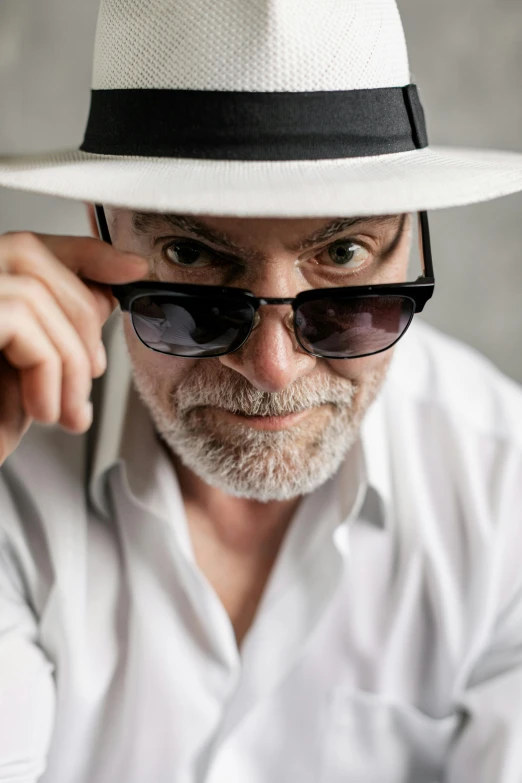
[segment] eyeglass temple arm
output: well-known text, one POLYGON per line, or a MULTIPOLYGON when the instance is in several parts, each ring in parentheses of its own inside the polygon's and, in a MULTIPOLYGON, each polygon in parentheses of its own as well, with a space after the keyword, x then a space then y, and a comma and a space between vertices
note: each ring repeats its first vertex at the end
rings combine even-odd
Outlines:
POLYGON ((422 255, 423 270, 424 278, 431 282, 434 282, 434 275, 432 255, 430 235, 428 216, 426 211, 421 211, 419 214, 419 219, 421 231, 422 255))
POLYGON ((112 245, 112 242, 103 206, 96 204, 94 204, 96 220, 100 236, 102 240, 112 245))

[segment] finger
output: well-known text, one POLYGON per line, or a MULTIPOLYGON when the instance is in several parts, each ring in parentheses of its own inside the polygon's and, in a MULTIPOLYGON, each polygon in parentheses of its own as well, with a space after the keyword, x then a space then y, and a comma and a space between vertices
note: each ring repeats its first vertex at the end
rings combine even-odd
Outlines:
POLYGON ((119 283, 129 282, 140 279, 147 273, 149 266, 148 261, 139 255, 116 249, 113 245, 92 237, 60 236, 41 234, 34 235, 63 263, 78 276, 95 282, 109 285, 119 283))
POLYGON ((141 256, 125 251, 118 250, 112 245, 102 240, 90 237, 68 237, 40 234, 34 235, 41 240, 55 256, 87 284, 95 297, 103 324, 118 304, 117 300, 113 297, 110 285, 142 279, 149 270, 149 262, 141 256))
POLYGON ((83 342, 57 301, 52 295, 44 284, 35 278, 23 275, 5 275, 0 278, 0 300, 20 300, 26 302, 31 308, 46 333, 60 353, 61 358, 65 361, 71 357, 78 356, 79 362, 76 371, 81 372, 80 364, 85 365, 84 375, 97 378, 103 371, 90 355, 87 347, 83 342))
POLYGON ((12 233, 5 234, 5 238, 15 239, 18 245, 22 244, 27 255, 39 247, 44 246, 54 259, 70 271, 76 279, 97 283, 104 289, 110 290, 110 284, 129 282, 140 279, 146 275, 149 268, 149 262, 144 258, 136 254, 118 250, 106 242, 90 237, 60 236, 23 232, 18 234, 12 233))
POLYGON ((88 397, 92 384, 91 379, 101 374, 100 369, 91 359, 84 344, 72 325, 46 287, 36 279, 31 277, 6 275, 0 278, 0 308, 9 302, 22 302, 28 307, 42 329, 46 334, 60 357, 63 366, 62 373, 63 377, 61 406, 62 414, 68 421, 74 419, 78 401, 83 402, 88 397))
MULTIPOLYGON (((0 270, 9 274, 32 276, 44 284, 55 298, 85 344, 92 360, 96 362, 96 356, 101 337, 101 327, 113 308, 111 300, 99 292, 93 293, 67 265, 58 260, 44 243, 31 234, 7 234, 0 238, 0 270)), ((136 277, 136 270, 131 277, 136 277)))
POLYGON ((110 286, 106 286, 84 281, 84 283, 94 298, 97 309, 100 315, 102 326, 111 314, 118 306, 118 300, 114 297, 110 286))
MULTIPOLYGON (((74 408, 68 409, 60 409, 57 418, 39 418, 36 414, 31 414, 36 419, 48 423, 58 423, 69 431, 78 433, 85 432, 92 422, 93 411, 91 401, 87 398, 77 402, 74 408)), ((21 372, 21 384, 23 404, 27 410, 33 410, 27 402, 32 400, 39 401, 41 391, 48 379, 54 383, 54 374, 51 366, 42 365, 29 368, 21 372)))
POLYGON ((20 371, 20 389, 23 408, 27 415, 41 422, 50 423, 58 421, 61 408, 61 363, 60 358, 47 336, 36 322, 28 306, 19 302, 4 302, 0 310, 0 350, 11 366, 20 371))
POLYGON ((16 447, 30 425, 32 420, 26 413, 23 407, 19 372, 9 364, 6 358, 0 352, 0 377, 1 381, 0 400, 0 466, 16 447))

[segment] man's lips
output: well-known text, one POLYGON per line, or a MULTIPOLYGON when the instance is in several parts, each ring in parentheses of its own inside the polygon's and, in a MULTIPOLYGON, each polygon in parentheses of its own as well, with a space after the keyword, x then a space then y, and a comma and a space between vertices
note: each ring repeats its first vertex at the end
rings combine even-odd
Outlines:
MULTIPOLYGON (((237 413, 233 413, 220 407, 212 407, 213 411, 223 418, 228 419, 235 424, 247 426, 255 429, 268 430, 280 430, 289 428, 301 422, 313 413, 318 411, 319 407, 313 407, 294 413, 275 416, 253 416, 237 413)), ((318 406, 322 408, 326 406, 318 406)))

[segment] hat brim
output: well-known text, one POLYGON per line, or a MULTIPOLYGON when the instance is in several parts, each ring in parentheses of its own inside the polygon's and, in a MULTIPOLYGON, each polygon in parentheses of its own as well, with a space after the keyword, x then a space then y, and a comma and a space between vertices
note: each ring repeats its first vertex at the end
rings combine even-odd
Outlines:
POLYGON ((36 193, 145 211, 251 217, 314 217, 393 214, 460 206, 489 200, 522 190, 522 153, 435 147, 381 156, 326 160, 268 161, 232 161, 95 155, 75 150, 19 158, 0 158, 0 186, 36 193))

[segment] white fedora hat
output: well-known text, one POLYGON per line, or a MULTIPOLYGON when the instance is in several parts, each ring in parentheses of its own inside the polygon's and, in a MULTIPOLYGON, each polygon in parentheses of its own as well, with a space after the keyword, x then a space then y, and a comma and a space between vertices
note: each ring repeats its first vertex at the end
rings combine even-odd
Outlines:
POLYGON ((522 154, 428 146, 422 108, 410 75, 403 30, 395 0, 163 0, 102 0, 96 38, 91 109, 84 142, 79 150, 66 150, 30 157, 0 158, 0 185, 40 193, 143 210, 246 216, 299 216, 366 215, 417 211, 475 203, 522 190, 522 154))

